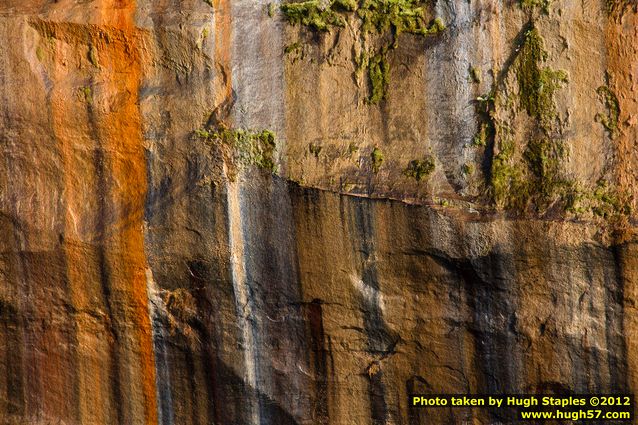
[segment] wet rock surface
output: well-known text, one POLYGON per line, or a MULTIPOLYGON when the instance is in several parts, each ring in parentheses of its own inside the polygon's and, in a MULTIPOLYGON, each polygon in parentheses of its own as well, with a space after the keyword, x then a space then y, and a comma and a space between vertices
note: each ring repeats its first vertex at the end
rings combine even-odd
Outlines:
POLYGON ((413 410, 408 405, 408 393, 535 393, 634 392, 637 384, 638 276, 635 227, 638 14, 632 2, 550 2, 547 10, 511 2, 448 0, 422 4, 423 20, 445 22, 445 30, 426 38, 404 32, 385 54, 389 71, 383 99, 371 102, 374 86, 365 52, 377 53, 393 39, 363 33, 357 11, 343 11, 343 25, 325 32, 289 22, 276 5, 254 0, 7 1, 0 4, 0 367, 0 424, 390 424, 499 423, 500 418, 485 410, 413 410), (277 149, 253 145, 273 133, 277 149), (531 33, 543 38, 540 47, 527 44, 531 33), (548 108, 530 112, 528 86, 534 103, 548 108))

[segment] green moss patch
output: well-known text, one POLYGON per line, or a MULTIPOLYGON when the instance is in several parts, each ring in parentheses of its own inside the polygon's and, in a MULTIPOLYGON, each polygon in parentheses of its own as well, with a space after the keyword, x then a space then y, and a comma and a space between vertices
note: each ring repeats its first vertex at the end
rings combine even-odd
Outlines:
POLYGON ((480 84, 482 81, 482 73, 481 69, 477 67, 471 66, 469 70, 470 81, 476 84, 480 84))
POLYGON ((493 158, 492 163, 490 184, 492 189, 492 195, 497 206, 504 208, 514 208, 520 210, 526 208, 529 198, 529 189, 528 185, 524 180, 522 172, 513 161, 515 147, 512 141, 507 141, 500 144, 500 149, 493 158))
POLYGON ((92 104, 93 102, 93 93, 91 87, 87 86, 84 86, 79 89, 78 95, 80 99, 88 104, 92 104))
POLYGON ((388 61, 386 52, 382 52, 376 55, 375 55, 369 59, 368 68, 368 72, 371 90, 371 93, 369 98, 369 102, 375 104, 380 102, 386 95, 386 91, 389 80, 390 67, 388 61))
POLYGON ((482 122, 479 127, 479 131, 474 135, 472 142, 472 146, 479 147, 486 147, 492 130, 491 126, 489 122, 482 122))
POLYGON ((524 9, 529 10, 533 10, 537 8, 541 9, 545 14, 549 14, 549 10, 551 2, 551 0, 521 0, 521 5, 524 9))
MULTIPOLYGON (((485 147, 487 168, 486 173, 489 194, 497 208, 518 213, 563 214, 570 213, 577 216, 588 215, 599 218, 612 226, 623 221, 631 212, 628 196, 620 193, 618 188, 601 179, 594 187, 584 187, 570 178, 563 165, 568 157, 568 150, 562 137, 562 123, 555 98, 556 93, 568 82, 566 72, 552 69, 546 65, 548 55, 544 48, 544 42, 536 27, 522 31, 522 42, 516 46, 516 55, 509 69, 502 71, 503 81, 495 85, 490 93, 477 98, 475 105, 480 127, 471 145, 485 147), (526 125, 518 125, 514 130, 509 123, 520 116, 521 112, 533 119, 526 125)), ((608 111, 595 117, 614 138, 618 131, 620 110, 618 99, 608 85, 597 88, 598 95, 608 111)), ((466 175, 471 170, 464 167, 463 171, 466 175)))
POLYGON ((430 176, 435 169, 435 164, 434 159, 430 157, 425 158, 420 160, 414 160, 410 161, 408 165, 404 171, 404 175, 407 177, 414 178, 418 182, 425 179, 430 176))
POLYGON ((566 207, 566 195, 572 183, 563 177, 562 166, 567 154, 563 141, 545 137, 529 140, 522 153, 518 152, 516 144, 510 140, 499 140, 497 154, 493 157, 490 183, 494 200, 497 206, 521 212, 527 211, 532 205, 538 212, 558 202, 566 207))
POLYGON ((593 188, 583 188, 575 185, 571 188, 568 209, 569 212, 578 215, 584 214, 589 212, 595 216, 605 220, 613 221, 623 216, 627 216, 631 214, 631 208, 628 202, 623 201, 623 198, 617 189, 610 184, 607 180, 600 178, 593 188))
POLYGON ((426 1, 416 0, 330 0, 326 1, 316 0, 309 1, 284 3, 279 7, 290 24, 304 26, 315 31, 326 32, 336 28, 344 27, 350 19, 365 36, 361 38, 362 47, 360 56, 353 58, 358 70, 365 69, 369 83, 369 93, 368 100, 370 104, 376 104, 385 99, 390 75, 389 52, 397 48, 400 33, 407 33, 425 37, 439 34, 447 28, 440 17, 428 22, 426 8, 430 3, 426 1), (376 38, 376 42, 370 38, 376 38))
POLYGON ((617 137, 619 130, 620 105, 617 97, 613 91, 607 86, 602 86, 597 89, 597 92, 601 99, 607 109, 607 115, 600 113, 596 115, 596 120, 603 125, 612 139, 617 137))
POLYGON ((415 0, 364 0, 361 4, 357 12, 363 23, 363 31, 370 33, 385 33, 392 30, 395 34, 408 33, 426 36, 437 34, 445 30, 445 26, 442 20, 436 19, 430 24, 426 19, 425 8, 426 2, 415 0))
POLYGON ((536 118, 544 129, 548 129, 552 126, 557 114, 554 98, 554 93, 567 82, 567 74, 563 71, 555 71, 543 65, 547 58, 547 53, 544 49, 543 40, 535 27, 525 33, 524 40, 517 59, 518 63, 517 72, 519 88, 519 99, 521 108, 527 111, 530 116, 536 118))
POLYGON ((552 202, 557 196, 562 197, 561 190, 568 185, 567 181, 561 177, 561 165, 567 156, 563 142, 559 140, 553 140, 549 138, 542 138, 529 141, 523 156, 527 164, 537 196, 537 199, 541 205, 552 202))
POLYGON ((378 147, 374 147, 374 148, 371 153, 372 171, 377 174, 384 160, 384 157, 382 152, 378 147))
POLYGON ((345 21, 341 11, 344 1, 333 1, 325 8, 320 0, 309 0, 309 1, 289 3, 285 3, 280 6, 280 9, 287 19, 293 25, 301 25, 312 28, 319 31, 327 31, 332 27, 344 27, 345 21))
POLYGON ((224 154, 224 158, 233 169, 239 166, 257 166, 272 173, 277 173, 278 169, 275 160, 275 153, 277 148, 275 134, 269 130, 252 131, 237 129, 221 128, 210 130, 197 130, 196 134, 210 144, 221 148, 224 154))
POLYGON ((99 68, 99 57, 97 48, 95 46, 91 45, 89 48, 88 57, 89 60, 92 65, 99 68))
POLYGON ((311 143, 309 146, 309 151, 315 158, 319 158, 320 154, 323 149, 321 146, 314 144, 311 143))

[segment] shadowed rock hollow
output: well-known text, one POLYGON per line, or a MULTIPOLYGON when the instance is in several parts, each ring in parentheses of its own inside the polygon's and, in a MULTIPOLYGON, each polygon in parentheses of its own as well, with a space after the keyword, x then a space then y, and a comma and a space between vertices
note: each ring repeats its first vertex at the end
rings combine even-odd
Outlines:
POLYGON ((504 421, 490 410, 414 410, 407 405, 409 393, 606 393, 635 391, 638 384, 638 256, 635 233, 638 103, 638 15, 635 1, 364 0, 281 4, 258 0, 3 0, 0 6, 0 346, 0 424, 490 424, 504 421))

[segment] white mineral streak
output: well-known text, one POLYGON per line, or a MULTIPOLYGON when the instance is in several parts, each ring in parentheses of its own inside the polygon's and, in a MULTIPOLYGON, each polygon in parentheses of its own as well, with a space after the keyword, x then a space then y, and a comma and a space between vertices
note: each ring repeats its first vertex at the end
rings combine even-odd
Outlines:
MULTIPOLYGON (((257 387, 256 370, 256 346, 253 333, 253 315, 248 286, 246 277, 244 243, 242 232, 242 216, 240 203, 241 189, 238 181, 228 181, 227 186, 227 206, 229 225, 230 258, 235 304, 238 321, 238 326, 242 333, 244 364, 243 379, 247 387, 253 390, 252 395, 256 394, 257 387)), ((256 397, 252 396, 246 399, 247 407, 251 411, 250 424, 260 424, 259 403, 256 397)))
POLYGON ((172 425, 174 416, 173 411, 173 404, 170 383, 170 371, 169 364, 166 354, 168 350, 165 343, 167 337, 166 332, 158 318, 167 316, 166 308, 160 294, 160 290, 153 277, 152 270, 147 268, 146 273, 148 308, 152 332, 155 355, 156 383, 156 395, 158 402, 157 410, 158 416, 158 424, 165 425, 172 425))

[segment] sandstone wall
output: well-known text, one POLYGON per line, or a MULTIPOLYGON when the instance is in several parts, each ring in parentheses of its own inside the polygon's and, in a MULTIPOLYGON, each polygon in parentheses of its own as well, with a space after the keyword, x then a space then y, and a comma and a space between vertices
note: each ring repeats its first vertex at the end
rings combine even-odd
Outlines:
POLYGON ((438 410, 434 415, 407 407, 407 393, 594 392, 635 391, 637 385, 638 275, 635 228, 638 55, 638 15, 633 2, 551 0, 547 11, 498 0, 437 0, 426 6, 427 19, 441 18, 447 29, 428 38, 403 33, 387 55, 390 71, 384 100, 370 103, 372 84, 357 58, 372 44, 386 39, 367 40, 355 13, 345 13, 345 26, 323 32, 290 24, 276 6, 261 0, 96 0, 92 1, 4 0, 0 5, 0 351, 0 424, 389 424, 500 423, 486 411, 438 410), (566 76, 549 96, 550 121, 525 111, 521 86, 527 36, 533 28, 542 37, 544 60, 531 65, 566 76), (200 129, 270 131, 276 136, 275 173, 237 162, 228 146, 201 137, 200 129), (434 168, 419 179, 409 173, 411 161, 431 160, 434 168), (541 155, 531 156, 539 139, 541 155))

